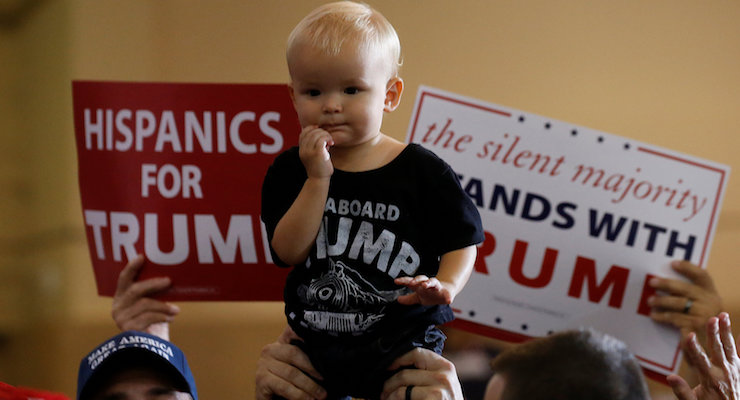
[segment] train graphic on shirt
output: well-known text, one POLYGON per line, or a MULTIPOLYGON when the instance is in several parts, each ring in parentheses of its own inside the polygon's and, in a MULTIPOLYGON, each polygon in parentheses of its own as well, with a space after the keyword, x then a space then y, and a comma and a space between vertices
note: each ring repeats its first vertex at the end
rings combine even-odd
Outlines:
POLYGON ((298 290, 298 295, 301 301, 312 309, 303 311, 303 319, 310 329, 337 334, 357 334, 364 333, 383 318, 385 305, 394 301, 402 294, 408 293, 408 289, 402 288, 389 291, 381 291, 376 288, 356 271, 342 262, 329 259, 329 270, 311 281, 308 285, 299 285, 298 290))

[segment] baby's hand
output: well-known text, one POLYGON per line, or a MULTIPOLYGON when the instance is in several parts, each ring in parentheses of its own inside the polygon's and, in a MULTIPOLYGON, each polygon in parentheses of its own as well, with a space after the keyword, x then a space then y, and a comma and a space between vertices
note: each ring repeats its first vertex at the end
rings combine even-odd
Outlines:
POLYGON ((424 275, 420 275, 415 277, 401 277, 394 280, 395 284, 405 286, 415 292, 407 295, 399 296, 397 300, 400 304, 409 305, 414 304, 429 305, 450 304, 452 301, 452 295, 448 289, 435 277, 430 278, 424 275))
POLYGON ((329 133, 315 125, 304 127, 299 137, 299 155, 309 178, 329 178, 333 173, 333 166, 330 159, 330 155, 328 149, 335 143, 329 133))

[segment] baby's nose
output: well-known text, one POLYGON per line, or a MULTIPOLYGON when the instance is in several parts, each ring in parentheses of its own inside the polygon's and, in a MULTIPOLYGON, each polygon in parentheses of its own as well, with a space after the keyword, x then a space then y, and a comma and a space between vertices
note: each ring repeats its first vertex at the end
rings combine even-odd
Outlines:
POLYGON ((340 99, 335 96, 327 96, 326 100, 323 105, 323 111, 326 113, 335 113, 340 112, 342 108, 340 99))

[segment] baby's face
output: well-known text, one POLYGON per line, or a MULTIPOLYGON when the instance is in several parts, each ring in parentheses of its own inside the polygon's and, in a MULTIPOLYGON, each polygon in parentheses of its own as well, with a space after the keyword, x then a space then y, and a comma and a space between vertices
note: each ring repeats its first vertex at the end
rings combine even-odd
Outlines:
POLYGON ((386 57, 376 51, 360 51, 354 43, 345 43, 340 53, 335 56, 327 55, 308 44, 297 44, 288 59, 288 65, 292 81, 291 85, 295 107, 302 127, 316 125, 330 133, 337 147, 346 147, 364 143, 379 135, 390 77, 390 66, 386 57))

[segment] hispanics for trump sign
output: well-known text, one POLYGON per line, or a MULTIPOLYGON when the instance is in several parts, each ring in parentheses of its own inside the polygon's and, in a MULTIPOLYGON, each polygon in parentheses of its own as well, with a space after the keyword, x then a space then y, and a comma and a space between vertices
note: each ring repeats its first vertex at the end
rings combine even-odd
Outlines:
POLYGON ((74 114, 83 218, 99 294, 113 296, 119 271, 137 254, 143 253, 148 259, 140 277, 170 276, 174 285, 163 297, 174 300, 281 300, 285 271, 272 264, 265 233, 260 220, 260 188, 266 171, 276 154, 296 144, 300 129, 286 85, 143 83, 74 81, 73 86, 74 114))
POLYGON ((678 331, 650 320, 647 299, 656 293, 646 284, 652 276, 678 277, 669 267, 670 260, 685 259, 702 266, 707 259, 729 171, 726 166, 602 132, 423 86, 419 91, 407 141, 422 144, 450 163, 458 174, 463 188, 479 208, 487 238, 480 247, 473 277, 455 301, 456 326, 515 342, 565 329, 589 326, 624 340, 646 368, 663 376, 677 370, 680 358, 678 331))

